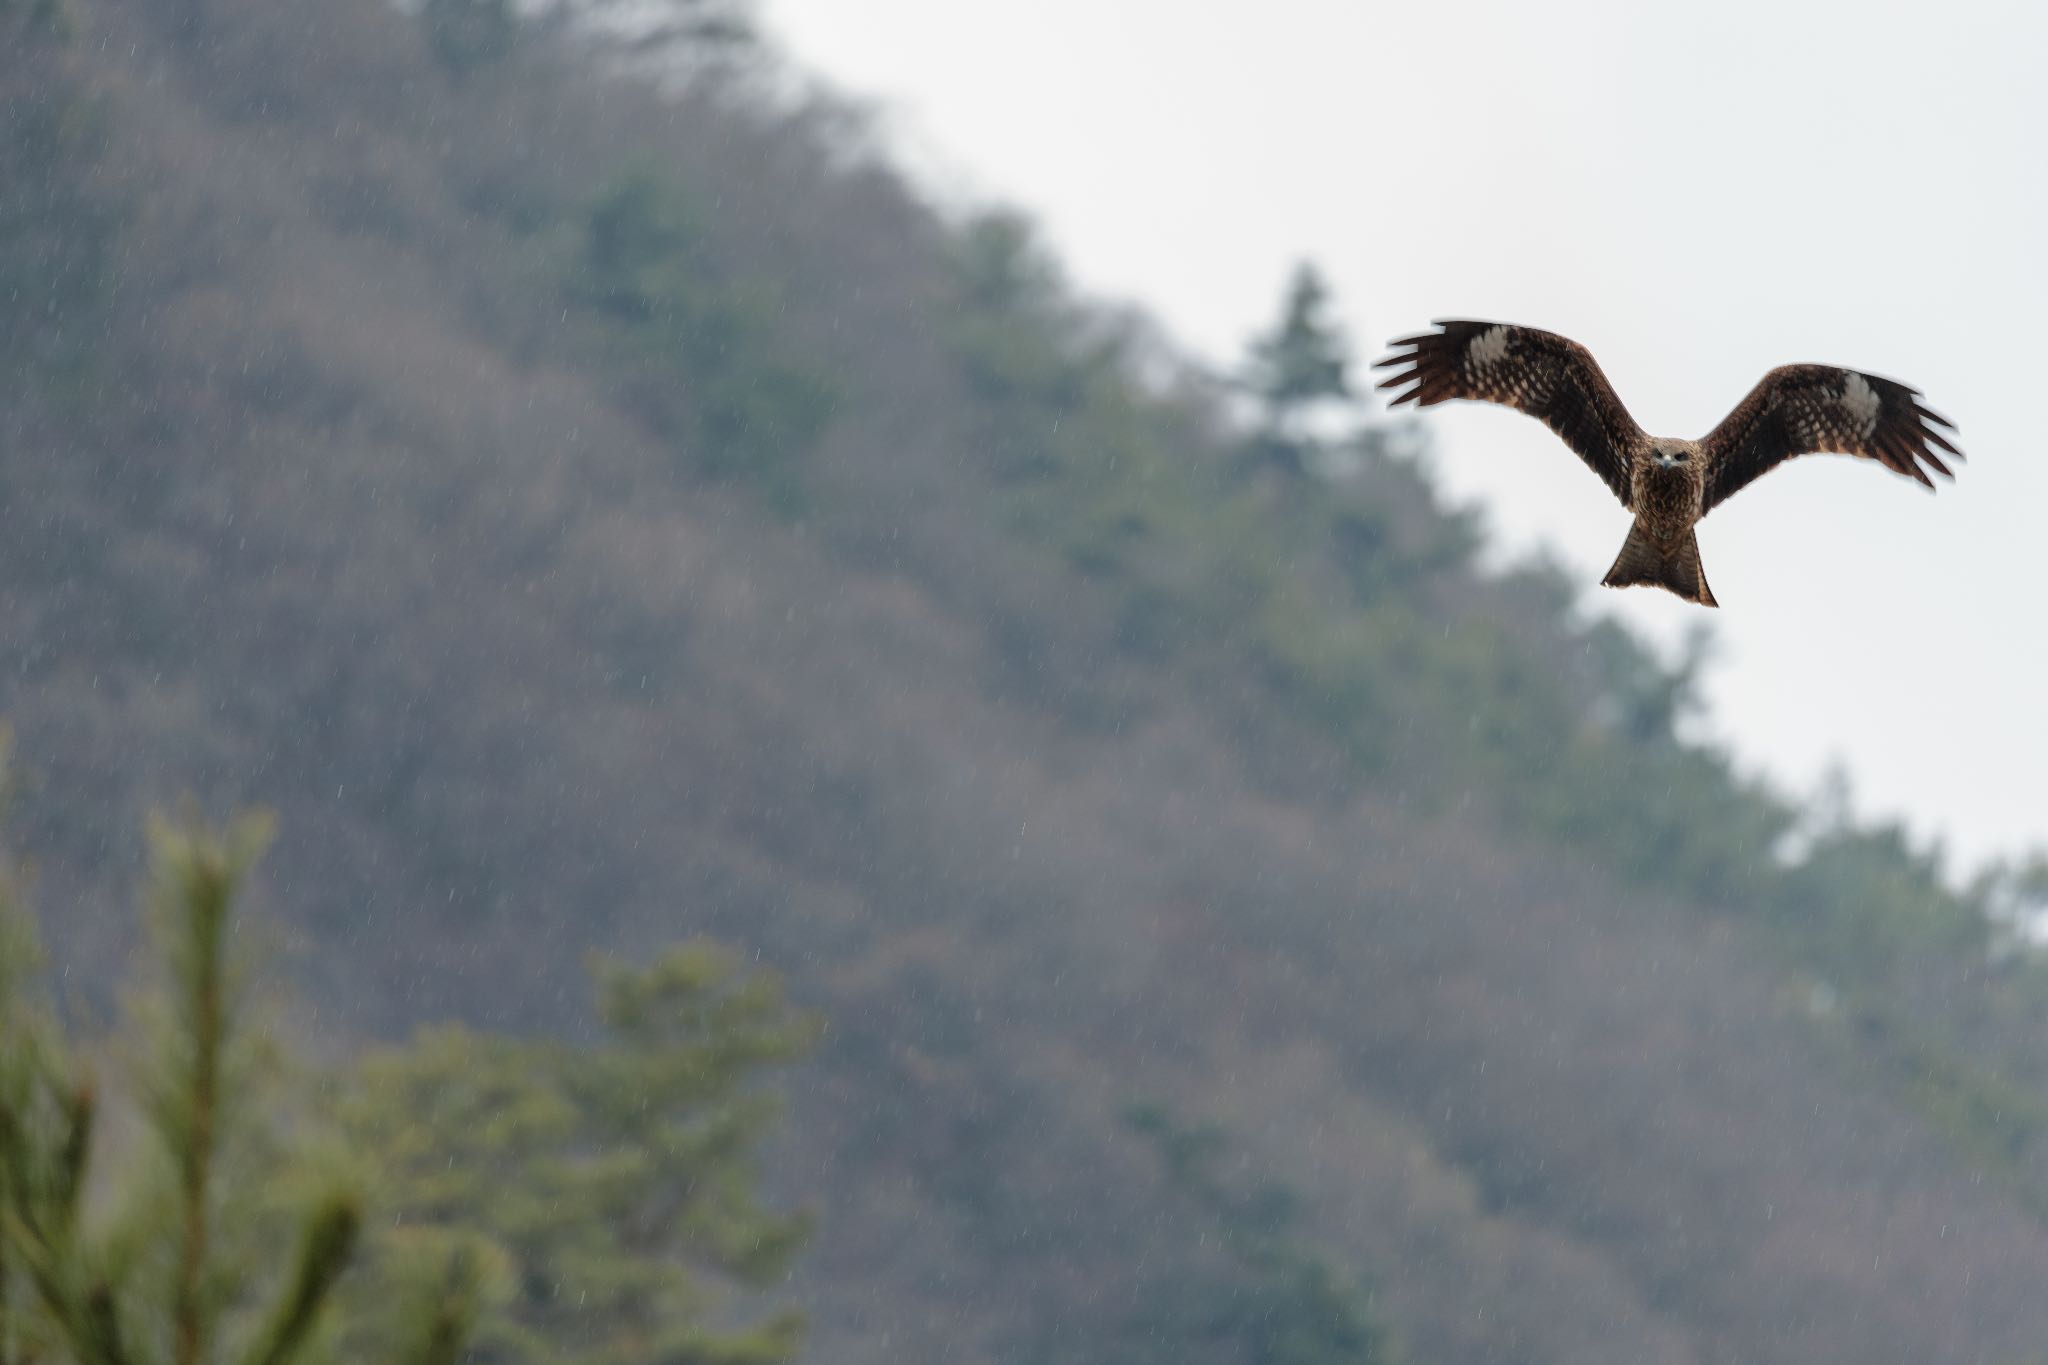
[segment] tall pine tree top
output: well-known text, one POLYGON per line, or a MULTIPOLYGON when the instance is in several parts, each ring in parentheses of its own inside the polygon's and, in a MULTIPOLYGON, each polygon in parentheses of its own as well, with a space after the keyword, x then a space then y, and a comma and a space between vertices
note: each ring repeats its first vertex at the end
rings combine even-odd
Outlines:
POLYGON ((1355 397, 1348 376, 1349 361, 1348 344, 1340 328, 1328 316, 1332 299, 1327 285, 1313 263, 1299 263, 1290 283, 1282 317, 1274 331, 1253 341, 1249 385, 1261 397, 1275 426, 1283 425, 1288 415, 1320 399, 1347 401, 1355 397))
POLYGON ((1263 410, 1255 436, 1247 443, 1246 464, 1250 469, 1276 468, 1292 476, 1303 476, 1313 462, 1314 452, 1331 434, 1316 417, 1330 415, 1333 407, 1350 404, 1357 398, 1349 380, 1349 346, 1342 330, 1331 318, 1331 292, 1314 264, 1304 261, 1293 272, 1277 326, 1253 340, 1242 386, 1257 398, 1263 410))

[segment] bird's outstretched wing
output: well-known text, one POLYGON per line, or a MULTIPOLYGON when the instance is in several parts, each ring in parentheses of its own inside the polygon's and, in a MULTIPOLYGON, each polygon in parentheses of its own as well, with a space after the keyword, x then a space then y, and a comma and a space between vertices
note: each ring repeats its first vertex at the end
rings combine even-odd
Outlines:
POLYGON ((1937 450, 1963 458, 1947 436, 1954 425, 1919 403, 1919 391, 1894 381, 1834 366, 1799 364, 1773 369, 1702 442, 1706 467, 1703 514, 1781 462, 1804 453, 1842 453, 1873 459, 1932 488, 1928 469, 1953 477, 1937 450))
POLYGON ((1391 407, 1413 402, 1423 407, 1451 399, 1472 399, 1505 405, 1536 417, 1558 434, 1609 486, 1625 506, 1630 502, 1632 454, 1647 440, 1585 348, 1556 334, 1516 325, 1466 320, 1437 320, 1438 330, 1394 341, 1395 349, 1414 348, 1378 361, 1375 367, 1394 371, 1377 386, 1382 389, 1408 388, 1391 399, 1391 407))

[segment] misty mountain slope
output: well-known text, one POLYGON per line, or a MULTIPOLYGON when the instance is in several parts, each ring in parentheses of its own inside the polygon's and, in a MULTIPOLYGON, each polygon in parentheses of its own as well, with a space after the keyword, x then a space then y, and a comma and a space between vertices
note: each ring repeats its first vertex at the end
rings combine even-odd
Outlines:
POLYGON ((1133 1102, 1220 1124, 1246 1166, 1295 1188, 1312 1245, 1365 1276, 1412 1360, 1868 1361, 2022 1357, 2048 1332, 2028 1099, 2039 1092, 2037 981, 1985 968, 1989 931, 1883 832, 1819 828, 1796 866, 1773 855, 1795 816, 1672 739, 1673 683, 1616 636, 1580 627, 1540 573, 1489 581, 1421 475, 1368 441, 1362 477, 1340 490, 1245 480, 1217 398, 1138 323, 1074 305, 1011 223, 941 224, 826 111, 769 116, 732 91, 663 106, 538 51, 454 80, 404 19, 372 5, 216 1, 195 38, 153 6, 97 1, 57 67, 0 55, 9 83, 72 82, 104 103, 106 150, 66 165, 123 220, 90 383, 16 386, 0 451, 0 618, 17 653, 0 698, 33 777, 16 829, 38 858, 51 937, 85 976, 121 950, 140 812, 192 789, 211 807, 262 801, 283 817, 264 896, 293 932, 292 967, 321 1014, 366 1037, 450 1013, 529 1029, 580 1027, 581 957, 709 931, 760 953, 833 1022, 820 1060, 798 1076, 777 1185, 822 1214, 796 1283, 821 1361, 1230 1359, 1228 1341, 1161 1336, 1158 1307, 1233 1282, 1208 1229, 1126 1118, 1133 1102))

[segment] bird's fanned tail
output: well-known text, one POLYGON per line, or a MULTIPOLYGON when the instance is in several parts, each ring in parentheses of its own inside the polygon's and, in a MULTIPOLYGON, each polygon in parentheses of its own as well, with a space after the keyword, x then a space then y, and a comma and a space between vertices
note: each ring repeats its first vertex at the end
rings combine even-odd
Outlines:
POLYGON ((1639 585, 1661 587, 1690 602, 1709 607, 1719 606, 1705 579, 1695 533, 1689 531, 1671 553, 1666 554, 1638 521, 1632 528, 1616 560, 1602 581, 1603 585, 1616 588, 1639 585))

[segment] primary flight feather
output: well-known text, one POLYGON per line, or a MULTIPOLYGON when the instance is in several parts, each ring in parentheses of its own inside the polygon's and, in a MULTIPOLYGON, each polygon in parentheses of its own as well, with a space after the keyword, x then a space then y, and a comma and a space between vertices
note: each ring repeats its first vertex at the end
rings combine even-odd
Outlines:
POLYGON ((1433 331, 1395 341, 1396 353, 1375 364, 1393 371, 1378 387, 1399 390, 1391 406, 1471 399, 1513 407, 1543 421, 1603 479, 1636 519, 1603 585, 1663 587, 1687 601, 1717 607, 1702 571, 1694 526, 1708 511, 1787 458, 1806 453, 1840 453, 1869 458, 1932 488, 1928 470, 1953 477, 1938 451, 1962 459, 1949 437, 1955 427, 1920 403, 1918 391, 1894 381, 1843 368, 1808 363, 1772 369, 1715 429, 1699 441, 1649 436, 1635 423, 1586 348, 1555 334, 1517 325, 1445 319, 1433 331))

